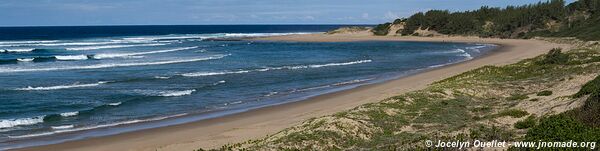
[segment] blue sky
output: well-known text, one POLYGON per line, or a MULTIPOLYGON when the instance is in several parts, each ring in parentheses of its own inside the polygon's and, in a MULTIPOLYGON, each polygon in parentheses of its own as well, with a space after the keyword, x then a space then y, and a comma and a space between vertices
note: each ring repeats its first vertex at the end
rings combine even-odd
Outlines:
MULTIPOLYGON (((483 5, 503 7, 509 5, 519 5, 538 2, 540 0, 0 0, 0 26, 51 26, 74 25, 160 25, 237 24, 374 24, 389 21, 399 17, 406 17, 416 12, 434 9, 447 9, 453 11, 476 9, 483 5)), ((566 0, 570 2, 575 0, 566 0)))

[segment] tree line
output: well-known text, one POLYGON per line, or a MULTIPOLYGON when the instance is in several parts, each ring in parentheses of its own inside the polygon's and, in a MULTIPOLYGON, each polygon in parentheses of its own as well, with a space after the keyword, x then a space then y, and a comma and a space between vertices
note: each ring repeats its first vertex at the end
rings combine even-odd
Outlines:
POLYGON ((469 11, 453 12, 446 10, 432 10, 425 12, 419 12, 407 18, 396 19, 394 22, 377 25, 373 30, 374 35, 387 35, 389 31, 389 27, 395 24, 404 24, 404 29, 397 31, 397 34, 406 35, 418 35, 414 32, 419 29, 426 30, 432 30, 442 34, 453 35, 468 35, 484 37, 511 38, 527 38, 535 36, 564 36, 575 37, 586 40, 596 40, 600 39, 600 0, 581 0, 565 5, 565 0, 551 0, 549 1, 520 6, 509 6, 504 8, 484 6, 476 10, 469 11))

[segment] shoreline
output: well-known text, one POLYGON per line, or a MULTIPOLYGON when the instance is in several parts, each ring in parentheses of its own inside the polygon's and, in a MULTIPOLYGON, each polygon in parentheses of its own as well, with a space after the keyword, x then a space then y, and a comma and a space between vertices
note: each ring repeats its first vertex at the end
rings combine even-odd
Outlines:
POLYGON ((552 48, 569 46, 534 40, 492 39, 469 37, 401 37, 359 35, 351 34, 330 35, 318 34, 311 34, 307 35, 293 35, 255 38, 249 40, 327 42, 354 41, 416 41, 439 42, 487 43, 498 45, 496 49, 482 56, 469 60, 431 69, 427 69, 418 73, 378 83, 359 86, 354 88, 312 97, 304 100, 269 106, 238 113, 188 123, 129 132, 113 135, 90 138, 49 145, 21 148, 16 150, 192 150, 200 148, 215 148, 230 143, 242 142, 247 140, 260 138, 297 124, 309 118, 323 116, 350 109, 363 104, 378 101, 407 92, 424 88, 430 83, 473 69, 486 65, 505 65, 545 53, 552 48))

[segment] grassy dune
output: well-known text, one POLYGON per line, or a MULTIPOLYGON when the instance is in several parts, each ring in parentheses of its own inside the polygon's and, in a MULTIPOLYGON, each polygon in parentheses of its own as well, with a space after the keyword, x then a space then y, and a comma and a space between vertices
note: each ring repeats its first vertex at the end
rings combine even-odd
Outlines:
POLYGON ((600 47, 571 40, 554 40, 554 41, 575 43, 578 47, 569 51, 551 50, 548 54, 505 66, 485 66, 432 84, 426 89, 411 92, 383 100, 377 103, 366 104, 350 110, 332 115, 310 119, 298 125, 258 140, 252 140, 242 143, 223 146, 220 150, 398 150, 426 149, 424 140, 503 140, 507 141, 530 140, 567 141, 571 139, 577 141, 599 141, 600 131, 598 122, 600 106, 599 94, 600 82, 600 47))

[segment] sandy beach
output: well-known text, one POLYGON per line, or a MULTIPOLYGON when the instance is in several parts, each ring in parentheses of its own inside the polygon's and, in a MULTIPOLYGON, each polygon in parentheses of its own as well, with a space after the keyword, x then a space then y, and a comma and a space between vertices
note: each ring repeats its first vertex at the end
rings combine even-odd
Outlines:
POLYGON ((246 112, 205 120, 178 125, 143 130, 102 137, 91 138, 57 144, 19 149, 20 150, 90 150, 95 151, 118 150, 188 150, 216 148, 226 144, 242 142, 247 140, 260 138, 277 132, 302 122, 307 119, 331 114, 350 109, 363 104, 377 101, 407 92, 424 88, 429 84, 473 69, 488 65, 502 65, 514 63, 524 59, 534 57, 545 53, 552 48, 559 48, 567 49, 570 45, 558 44, 536 40, 500 39, 492 39, 472 37, 412 37, 374 36, 364 33, 356 34, 336 34, 332 35, 316 34, 278 36, 249 39, 255 41, 261 40, 278 41, 299 41, 316 42, 369 41, 379 40, 392 41, 420 41, 443 42, 487 43, 499 45, 498 49, 487 55, 471 60, 426 71, 420 73, 381 83, 362 86, 356 88, 318 96, 306 100, 257 109, 246 112))

